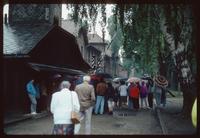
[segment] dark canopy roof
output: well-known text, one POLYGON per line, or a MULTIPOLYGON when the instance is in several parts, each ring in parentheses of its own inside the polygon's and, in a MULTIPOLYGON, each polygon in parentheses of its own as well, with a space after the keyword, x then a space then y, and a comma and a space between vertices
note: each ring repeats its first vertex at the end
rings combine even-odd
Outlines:
POLYGON ((81 54, 75 37, 71 34, 60 27, 58 26, 54 26, 39 42, 28 54, 29 54, 31 58, 31 62, 36 63, 65 68, 69 68, 77 70, 81 70, 85 72, 89 70, 90 66, 85 62, 81 54))
POLYGON ((48 24, 42 23, 44 24, 25 24, 7 25, 3 24, 3 52, 4 56, 13 55, 27 55, 27 53, 31 51, 31 50, 46 34, 46 33, 50 31, 52 27, 48 24))

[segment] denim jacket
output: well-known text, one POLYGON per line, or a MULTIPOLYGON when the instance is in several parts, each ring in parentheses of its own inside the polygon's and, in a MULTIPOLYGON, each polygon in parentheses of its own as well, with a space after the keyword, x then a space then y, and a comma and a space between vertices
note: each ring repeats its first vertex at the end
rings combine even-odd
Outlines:
POLYGON ((38 99, 39 97, 39 89, 38 85, 34 85, 32 81, 29 81, 27 85, 26 86, 27 92, 32 95, 37 97, 38 99))

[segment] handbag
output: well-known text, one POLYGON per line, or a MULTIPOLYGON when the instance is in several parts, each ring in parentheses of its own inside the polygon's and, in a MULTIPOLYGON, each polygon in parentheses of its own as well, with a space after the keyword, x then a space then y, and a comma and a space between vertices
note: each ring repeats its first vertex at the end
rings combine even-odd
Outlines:
POLYGON ((77 124, 80 123, 80 119, 78 113, 74 111, 72 111, 71 114, 71 120, 73 124, 77 124))
POLYGON ((74 110, 73 106, 74 108, 73 102, 73 98, 71 93, 71 99, 72 103, 71 101, 72 105, 71 118, 71 120, 73 124, 77 124, 80 123, 80 118, 78 113, 74 111, 74 110))

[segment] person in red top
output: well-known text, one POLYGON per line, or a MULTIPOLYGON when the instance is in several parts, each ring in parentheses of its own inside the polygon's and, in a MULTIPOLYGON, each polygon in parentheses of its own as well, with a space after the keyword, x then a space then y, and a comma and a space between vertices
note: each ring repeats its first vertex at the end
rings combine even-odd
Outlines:
POLYGON ((130 85, 130 90, 129 88, 130 94, 130 99, 132 100, 133 104, 133 108, 137 110, 139 109, 139 89, 135 83, 133 81, 130 85))

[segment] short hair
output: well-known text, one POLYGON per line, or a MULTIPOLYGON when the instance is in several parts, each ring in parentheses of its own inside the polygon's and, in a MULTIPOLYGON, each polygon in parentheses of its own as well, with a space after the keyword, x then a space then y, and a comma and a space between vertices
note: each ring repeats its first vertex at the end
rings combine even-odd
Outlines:
POLYGON ((83 78, 83 82, 84 81, 90 82, 91 79, 90 76, 84 76, 83 78))
POLYGON ((66 88, 70 88, 71 85, 69 81, 63 80, 65 81, 62 81, 60 85, 60 89, 66 88))

